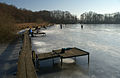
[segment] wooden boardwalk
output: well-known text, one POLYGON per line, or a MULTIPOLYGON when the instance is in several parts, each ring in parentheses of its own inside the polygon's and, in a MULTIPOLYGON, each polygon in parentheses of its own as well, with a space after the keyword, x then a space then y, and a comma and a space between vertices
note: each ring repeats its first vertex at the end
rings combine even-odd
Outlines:
POLYGON ((31 44, 30 39, 28 35, 28 31, 27 30, 24 34, 23 45, 21 50, 19 54, 18 64, 17 69, 17 77, 15 78, 37 78, 36 70, 35 69, 32 59, 32 55, 31 44))

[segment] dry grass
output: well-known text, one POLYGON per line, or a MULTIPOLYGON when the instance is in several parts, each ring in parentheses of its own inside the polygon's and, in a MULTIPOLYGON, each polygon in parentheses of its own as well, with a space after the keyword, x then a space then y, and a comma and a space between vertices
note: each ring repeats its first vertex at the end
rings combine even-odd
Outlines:
POLYGON ((27 28, 34 28, 38 26, 38 27, 49 26, 53 24, 49 23, 44 23, 46 22, 40 24, 36 23, 24 23, 16 24, 17 30, 19 30, 27 28))
POLYGON ((16 37, 16 32, 22 29, 29 28, 27 27, 32 28, 38 26, 39 27, 52 25, 49 23, 45 22, 39 23, 41 24, 37 23, 27 23, 15 24, 15 22, 14 18, 10 15, 0 12, 0 43, 3 43, 8 42, 12 40, 16 37))
POLYGON ((1 12, 0 15, 0 43, 3 43, 11 41, 15 36, 16 34, 15 35, 16 31, 16 28, 14 24, 15 24, 15 22, 13 18, 11 16, 1 12))

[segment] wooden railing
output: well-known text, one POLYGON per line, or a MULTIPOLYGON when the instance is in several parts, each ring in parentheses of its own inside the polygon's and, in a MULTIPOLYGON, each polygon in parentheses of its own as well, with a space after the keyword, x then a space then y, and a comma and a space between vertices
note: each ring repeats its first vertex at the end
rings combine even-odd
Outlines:
POLYGON ((37 78, 37 77, 36 71, 32 60, 32 53, 31 46, 31 42, 30 38, 28 34, 28 32, 27 30, 24 34, 23 45, 22 44, 22 49, 19 54, 18 64, 17 69, 17 78, 37 78))

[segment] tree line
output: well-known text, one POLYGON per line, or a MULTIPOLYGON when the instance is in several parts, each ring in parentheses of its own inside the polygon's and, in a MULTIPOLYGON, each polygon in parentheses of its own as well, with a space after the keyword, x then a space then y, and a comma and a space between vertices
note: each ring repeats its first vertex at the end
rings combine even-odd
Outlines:
POLYGON ((80 19, 80 23, 89 24, 120 24, 120 12, 118 12, 110 14, 98 14, 94 12, 90 11, 91 12, 86 12, 82 14, 81 13, 80 19))
POLYGON ((12 17, 14 18, 12 19, 14 19, 16 23, 32 23, 30 22, 36 23, 40 23, 44 21, 47 22, 51 23, 55 23, 70 24, 79 23, 77 22, 88 24, 120 24, 120 12, 118 12, 110 14, 98 14, 94 12, 90 11, 91 12, 86 12, 80 15, 80 19, 79 21, 76 15, 72 15, 69 11, 63 11, 59 10, 49 11, 45 10, 33 12, 31 10, 23 9, 19 8, 21 9, 19 9, 16 7, 12 5, 8 5, 4 3, 0 3, 0 13, 3 13, 8 15, 12 17))
POLYGON ((49 11, 45 10, 33 12, 31 10, 23 9, 19 8, 21 9, 19 9, 16 7, 12 5, 8 5, 4 3, 0 3, 0 12, 6 13, 6 14, 10 15, 15 19, 16 23, 28 23, 35 22, 33 23, 39 22, 43 22, 44 21, 52 23, 67 23, 65 24, 72 23, 77 23, 78 20, 76 16, 71 14, 70 12, 66 11, 54 10, 56 11, 49 11))

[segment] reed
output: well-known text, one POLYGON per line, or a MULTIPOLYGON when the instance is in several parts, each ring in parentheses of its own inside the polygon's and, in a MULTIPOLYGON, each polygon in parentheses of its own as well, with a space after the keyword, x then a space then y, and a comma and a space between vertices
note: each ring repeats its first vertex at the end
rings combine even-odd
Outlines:
POLYGON ((12 40, 16 37, 16 31, 17 31, 15 26, 15 22, 14 18, 10 15, 8 15, 4 13, 0 12, 0 43, 3 43, 8 42, 12 40))

